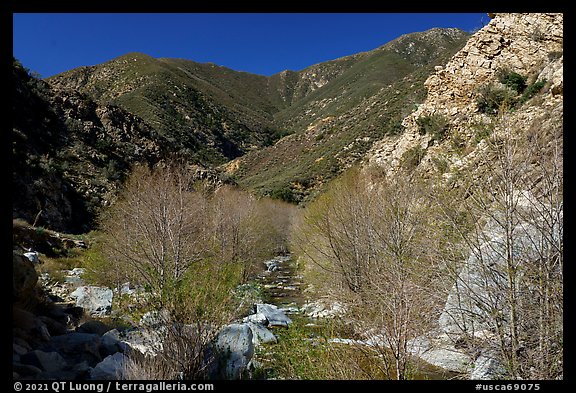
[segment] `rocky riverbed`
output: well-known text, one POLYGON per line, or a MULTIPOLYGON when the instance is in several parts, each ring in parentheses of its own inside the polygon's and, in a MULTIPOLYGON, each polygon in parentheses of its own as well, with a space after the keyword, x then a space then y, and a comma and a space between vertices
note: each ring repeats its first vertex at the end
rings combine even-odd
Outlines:
MULTIPOLYGON (((37 275, 33 266, 38 256, 14 252, 15 289, 13 359, 14 379, 121 379, 126 360, 134 352, 153 357, 162 350, 162 329, 172 329, 160 312, 147 312, 128 329, 115 329, 99 320, 113 313, 112 298, 119 295, 136 296, 139 290, 127 284, 117 290, 86 285, 82 277, 85 272, 80 268, 63 271, 63 280, 55 281, 47 274, 37 275), (41 312, 30 312, 27 303, 32 297, 37 280, 47 296, 41 312)), ((222 328, 218 333, 211 349, 217 359, 209 369, 209 377, 219 379, 238 379, 278 377, 273 359, 283 356, 278 343, 296 320, 300 330, 291 334, 291 338, 305 343, 305 348, 320 345, 370 346, 375 344, 343 333, 327 339, 318 335, 327 322, 336 317, 345 317, 346 309, 342 304, 325 299, 307 300, 303 293, 304 285, 303 278, 299 273, 296 262, 290 255, 281 255, 262 263, 262 272, 255 277, 256 286, 261 287, 260 298, 253 303, 249 314, 222 328)), ((467 359, 455 358, 445 347, 440 354, 436 348, 430 352, 431 342, 420 341, 414 344, 415 349, 427 352, 422 359, 452 371, 465 371, 460 369, 467 359)), ((425 364, 420 378, 439 379, 457 375, 425 364)))
MULTIPOLYGON (((303 330, 297 334, 302 335, 299 339, 311 346, 324 345, 345 345, 362 352, 361 347, 369 347, 382 346, 382 343, 360 339, 350 331, 344 328, 335 330, 336 336, 327 339, 318 334, 327 324, 335 318, 345 318, 346 310, 344 304, 326 299, 307 299, 304 293, 305 286, 302 275, 298 271, 296 261, 289 255, 283 255, 264 262, 264 271, 256 277, 263 289, 263 299, 299 323, 299 327, 303 330)), ((411 347, 413 354, 419 358, 419 364, 418 379, 434 379, 461 378, 467 370, 470 360, 443 342, 443 346, 436 348, 431 341, 422 339, 414 341, 411 347)), ((256 353, 252 363, 261 366, 265 362, 269 372, 274 369, 273 359, 278 349, 271 345, 256 353)), ((246 318, 253 320, 257 320, 262 317, 257 313, 246 318)), ((274 342, 282 338, 282 330, 274 342)), ((282 324, 278 326, 289 327, 289 324, 282 324)))

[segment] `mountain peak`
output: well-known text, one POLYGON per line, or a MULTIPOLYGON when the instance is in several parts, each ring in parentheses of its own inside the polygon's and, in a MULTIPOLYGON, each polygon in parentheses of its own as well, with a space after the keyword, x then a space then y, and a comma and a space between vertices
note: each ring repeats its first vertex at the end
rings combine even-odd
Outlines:
POLYGON ((156 59, 151 56, 147 54, 140 52, 130 52, 113 59, 112 61, 117 60, 115 61, 122 60, 131 60, 135 61, 140 60, 145 60, 156 59))

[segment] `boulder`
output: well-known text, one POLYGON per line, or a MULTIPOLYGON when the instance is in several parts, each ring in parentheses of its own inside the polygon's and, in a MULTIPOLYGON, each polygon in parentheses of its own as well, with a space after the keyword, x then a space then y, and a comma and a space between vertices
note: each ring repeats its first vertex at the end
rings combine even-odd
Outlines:
MULTIPOLYGON (((143 329, 136 329, 120 335, 121 341, 131 349, 136 350, 145 355, 156 356, 159 352, 163 350, 163 335, 161 330, 149 329, 145 328, 143 329)), ((125 353, 128 347, 124 347, 124 351, 125 353)))
POLYGON ((20 338, 33 346, 37 346, 43 342, 50 340, 51 335, 47 327, 40 318, 30 312, 15 306, 13 308, 13 316, 12 320, 13 332, 14 337, 20 338))
POLYGON ((319 301, 308 302, 302 306, 302 311, 308 316, 312 318, 333 318, 341 316, 345 313, 345 309, 343 305, 339 302, 334 302, 331 304, 326 303, 328 302, 321 300, 317 300, 319 301))
POLYGON ((254 345, 257 346, 262 344, 273 343, 277 343, 277 338, 271 331, 261 324, 257 323, 249 322, 245 324, 248 325, 252 332, 253 338, 252 340, 254 345))
POLYGON ((301 309, 295 304, 297 303, 292 302, 292 303, 285 305, 284 306, 279 308, 279 309, 287 314, 296 314, 301 312, 301 309))
POLYGON ((65 325, 69 319, 69 315, 65 311, 66 305, 61 303, 49 302, 44 302, 42 309, 42 314, 48 318, 55 320, 65 325))
POLYGON ((279 326, 288 327, 293 321, 281 310, 277 306, 269 304, 255 304, 255 310, 257 314, 260 313, 264 315, 268 321, 268 326, 279 326))
POLYGON ((282 267, 283 263, 288 261, 292 258, 289 254, 284 256, 277 256, 270 260, 263 262, 266 266, 267 270, 267 272, 274 272, 279 271, 282 267))
POLYGON ((113 295, 113 291, 111 289, 103 287, 87 286, 80 286, 75 291, 70 294, 70 297, 76 300, 76 305, 83 308, 92 315, 99 316, 103 316, 109 314, 111 311, 113 295))
POLYGON ((242 321, 242 322, 246 323, 251 322, 258 324, 260 324, 265 326, 269 323, 266 317, 263 313, 257 313, 246 316, 242 321))
POLYGON ((20 337, 13 336, 13 345, 17 345, 17 348, 20 348, 23 352, 19 353, 22 354, 32 350, 32 348, 30 344, 27 341, 20 337))
POLYGON ((15 342, 13 342, 13 353, 21 356, 28 352, 29 352, 26 348, 19 344, 15 342))
POLYGON ((74 268, 71 270, 67 271, 69 277, 70 276, 78 276, 78 277, 86 273, 86 269, 82 268, 74 268))
POLYGON ((72 364, 86 361, 90 366, 94 366, 103 359, 102 358, 100 353, 101 339, 97 334, 79 333, 76 332, 52 337, 50 341, 42 345, 39 349, 45 351, 55 351, 59 353, 72 364))
POLYGON ((171 321, 170 313, 164 309, 159 311, 150 311, 145 313, 141 318, 139 322, 139 325, 147 327, 154 328, 167 325, 171 321))
POLYGON ((79 306, 75 306, 71 304, 67 304, 63 310, 64 314, 68 315, 71 319, 76 321, 77 320, 81 319, 84 315, 84 308, 79 306))
POLYGON ((15 302, 20 301, 27 302, 34 297, 34 293, 38 278, 37 274, 32 263, 29 259, 26 258, 22 255, 14 251, 13 254, 13 268, 12 272, 13 278, 13 301, 15 302))
POLYGON ((39 259, 39 255, 38 252, 34 251, 30 251, 23 254, 28 260, 34 264, 38 264, 40 263, 39 259))
POLYGON ((82 361, 82 362, 74 364, 71 368, 71 370, 81 375, 84 374, 88 374, 89 372, 92 368, 86 361, 82 361))
POLYGON ((473 360, 468 355, 452 347, 442 347, 440 348, 433 348, 421 355, 421 359, 435 366, 449 371, 463 373, 468 371, 473 360))
POLYGON ((53 372, 60 371, 68 367, 68 363, 66 361, 59 353, 55 352, 46 352, 39 350, 35 350, 25 354, 20 357, 20 362, 23 364, 31 365, 36 367, 44 371, 53 372))
POLYGON ((98 380, 116 380, 121 379, 125 363, 127 358, 124 354, 120 353, 116 353, 108 356, 94 367, 90 372, 91 379, 98 380))
POLYGON ((14 363, 12 367, 14 372, 18 373, 21 378, 24 377, 34 377, 41 373, 43 371, 37 367, 31 365, 16 363, 14 363))
POLYGON ((113 329, 108 331, 102 335, 102 345, 107 352, 111 354, 118 352, 127 352, 130 347, 126 342, 122 341, 121 334, 117 329, 113 329))
POLYGON ((54 319, 47 316, 39 316, 38 319, 44 323, 50 335, 53 336, 61 335, 67 333, 67 329, 66 325, 54 319))
POLYGON ((453 341, 445 334, 436 335, 438 332, 429 336, 420 336, 410 340, 407 344, 408 351, 413 355, 437 367, 453 372, 464 373, 469 372, 473 359, 464 352, 456 347, 453 341))
POLYGON ((122 284, 119 290, 120 294, 123 295, 132 295, 136 293, 137 291, 138 290, 134 287, 128 282, 127 282, 123 284, 122 284))
POLYGON ((83 284, 83 280, 81 276, 85 273, 85 269, 83 268, 76 268, 67 271, 66 270, 67 274, 64 278, 64 281, 68 284, 77 285, 81 285, 83 284))
POLYGON ((246 324, 231 324, 224 327, 218 334, 215 345, 218 361, 220 378, 227 379, 241 379, 244 372, 247 368, 253 356, 254 352, 253 334, 251 328, 246 324))
POLYGON ((506 374, 506 370, 500 361, 496 357, 484 354, 483 354, 478 357, 474 363, 472 371, 470 372, 469 379, 472 380, 490 380, 499 379, 506 374))
POLYGON ((76 328, 76 332, 83 333, 96 334, 100 336, 104 335, 104 334, 111 329, 107 325, 100 321, 96 320, 89 320, 76 328))
POLYGON ((278 270, 279 268, 279 261, 272 259, 274 260, 271 260, 264 262, 267 268, 268 273, 269 272, 273 272, 278 270))

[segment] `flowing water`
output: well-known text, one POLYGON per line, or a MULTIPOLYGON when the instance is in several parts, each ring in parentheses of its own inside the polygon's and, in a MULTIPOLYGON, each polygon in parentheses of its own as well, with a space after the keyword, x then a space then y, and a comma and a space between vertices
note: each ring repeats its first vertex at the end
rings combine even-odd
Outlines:
POLYGON ((263 298, 264 302, 273 304, 284 310, 288 314, 293 314, 299 311, 299 309, 304 303, 304 299, 302 293, 302 276, 297 274, 297 269, 295 261, 291 259, 291 255, 280 255, 271 260, 265 262, 265 269, 257 278, 264 288, 263 298))

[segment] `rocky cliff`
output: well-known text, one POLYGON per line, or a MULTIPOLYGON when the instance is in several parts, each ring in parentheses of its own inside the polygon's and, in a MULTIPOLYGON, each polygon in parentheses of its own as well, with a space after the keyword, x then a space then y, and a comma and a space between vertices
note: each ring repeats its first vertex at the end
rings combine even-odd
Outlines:
POLYGON ((12 163, 13 189, 17 197, 13 199, 13 218, 22 218, 37 225, 70 232, 84 232, 91 228, 98 208, 111 202, 132 164, 136 162, 153 163, 175 150, 170 143, 156 133, 139 118, 113 105, 99 105, 85 95, 73 90, 53 88, 46 83, 30 76, 16 60, 13 67, 14 89, 13 96, 12 163))
MULTIPOLYGON (((379 141, 367 155, 368 162, 394 170, 406 162, 407 154, 418 149, 417 170, 427 175, 440 172, 448 179, 454 171, 473 165, 483 144, 479 142, 493 132, 498 132, 501 117, 482 109, 483 94, 505 88, 501 81, 507 75, 518 75, 524 77, 528 88, 533 87, 529 94, 524 94, 518 99, 513 112, 506 112, 507 120, 526 131, 531 127, 543 121, 557 124, 562 122, 563 86, 563 14, 490 14, 493 18, 490 23, 473 35, 464 47, 444 66, 436 66, 436 72, 424 82, 429 92, 423 104, 403 121, 404 133, 398 137, 388 137, 379 141), (425 132, 422 125, 431 119, 436 119, 437 134, 425 132)), ((522 92, 512 91, 505 94, 516 94, 522 92)))

